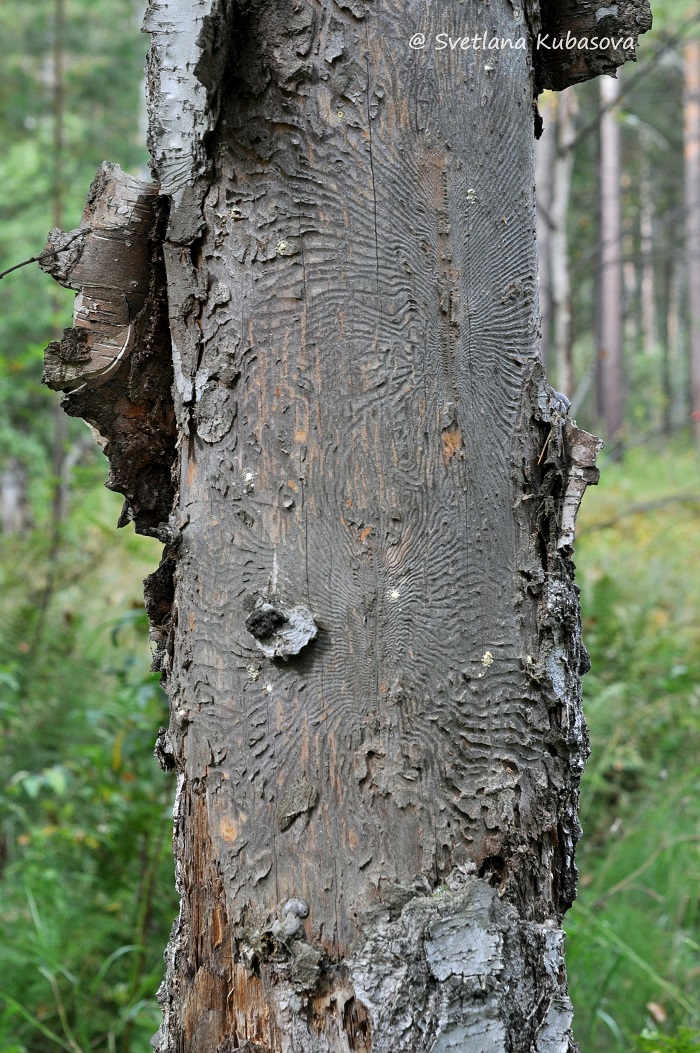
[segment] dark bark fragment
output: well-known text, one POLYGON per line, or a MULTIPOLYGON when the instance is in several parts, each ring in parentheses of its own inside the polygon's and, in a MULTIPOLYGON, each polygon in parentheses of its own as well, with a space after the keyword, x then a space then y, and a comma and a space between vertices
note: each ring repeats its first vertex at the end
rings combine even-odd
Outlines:
POLYGON ((541 0, 540 7, 541 34, 539 46, 534 48, 535 84, 538 93, 546 89, 562 90, 568 86, 605 74, 614 75, 618 67, 630 60, 635 61, 637 38, 651 28, 652 18, 649 0, 617 0, 609 3, 605 0, 541 0), (583 48, 567 46, 567 37, 578 41, 608 38, 612 43, 608 48, 583 48), (634 48, 625 47, 625 42, 632 39, 634 48), (555 41, 564 41, 558 47, 555 41))

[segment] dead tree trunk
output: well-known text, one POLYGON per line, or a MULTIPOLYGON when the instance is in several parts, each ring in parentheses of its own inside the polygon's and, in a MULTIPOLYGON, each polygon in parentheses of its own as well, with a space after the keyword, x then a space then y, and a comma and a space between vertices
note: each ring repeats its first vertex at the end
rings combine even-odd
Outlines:
MULTIPOLYGON (((496 37, 528 40, 537 23, 503 0, 478 17, 477 5, 297 0, 153 0, 148 12, 151 148, 161 196, 105 165, 91 192, 82 232, 73 242, 54 231, 54 275, 81 290, 75 328, 50 349, 46 376, 66 394, 67 410, 90 419, 105 439, 113 486, 127 495, 124 517, 167 541, 163 564, 147 584, 147 604, 171 698, 171 719, 156 748, 164 767, 178 770, 174 846, 182 907, 168 947, 160 1053, 344 1053, 563 1052, 573 1048, 560 923, 575 894, 578 784, 587 749, 579 680, 586 667, 571 558, 576 512, 600 443, 566 420, 565 401, 546 387, 536 348, 538 321, 534 241, 533 72, 529 49, 440 50, 438 33, 479 24, 496 37)), ((623 3, 621 26, 643 26, 644 12, 623 3)), ((631 55, 591 56, 589 76, 631 55)))

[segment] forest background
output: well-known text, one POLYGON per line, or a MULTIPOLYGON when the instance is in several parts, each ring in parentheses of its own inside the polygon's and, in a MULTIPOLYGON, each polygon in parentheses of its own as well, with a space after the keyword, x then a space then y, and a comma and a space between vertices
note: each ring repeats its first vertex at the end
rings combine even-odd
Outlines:
MULTIPOLYGON (((593 750, 582 785, 579 899, 565 921, 576 1036, 584 1053, 689 1053, 700 1048, 700 610, 698 406, 693 404, 691 366, 693 265, 700 265, 687 172, 695 90, 700 115, 700 11, 696 2, 662 0, 654 5, 655 29, 640 41, 639 63, 622 68, 617 93, 609 78, 540 98, 546 133, 538 145, 538 233, 542 257, 543 352, 552 384, 570 396, 578 423, 606 438, 601 486, 585 496, 576 549, 586 640, 593 662, 583 688, 593 750)), ((115 527, 122 500, 102 487, 108 466, 85 425, 61 414, 56 396, 40 385, 43 349, 70 321, 73 298, 33 266, 10 273, 0 287, 0 1053, 125 1053, 146 1049, 159 1020, 155 992, 163 973, 162 955, 177 908, 170 844, 173 783, 151 756, 158 726, 167 722, 167 703, 151 664, 140 580, 158 564, 159 544, 115 527)), ((95 168, 105 159, 147 177, 143 75, 147 38, 140 33, 142 4, 127 0, 4 0, 0 10, 0 271, 41 252, 51 226, 76 227, 95 168)))

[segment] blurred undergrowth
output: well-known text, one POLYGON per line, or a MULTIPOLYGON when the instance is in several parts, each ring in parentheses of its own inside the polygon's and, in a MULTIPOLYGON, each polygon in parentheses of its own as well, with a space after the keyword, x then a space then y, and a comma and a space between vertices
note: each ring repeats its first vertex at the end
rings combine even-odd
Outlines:
POLYGON ((582 593, 585 641, 591 653, 592 669, 584 681, 584 705, 591 736, 591 756, 582 782, 581 813, 584 835, 578 850, 580 898, 566 918, 570 984, 575 1010, 575 1033, 583 1053, 639 1050, 643 1053, 689 1053, 700 1048, 700 556, 700 462, 696 453, 680 448, 655 453, 640 447, 618 464, 604 463, 600 487, 585 495, 576 549, 577 577, 582 593))
POLYGON ((141 578, 157 565, 159 545, 113 527, 121 501, 101 488, 105 460, 96 454, 80 469, 53 566, 46 561, 51 534, 43 529, 4 538, 0 563, 0 725, 3 741, 0 763, 0 1047, 1 1053, 146 1049, 159 1021, 155 992, 163 972, 162 954, 176 909, 170 840, 172 781, 164 776, 151 754, 158 726, 165 721, 166 701, 156 675, 150 672, 146 619, 141 600, 141 578))

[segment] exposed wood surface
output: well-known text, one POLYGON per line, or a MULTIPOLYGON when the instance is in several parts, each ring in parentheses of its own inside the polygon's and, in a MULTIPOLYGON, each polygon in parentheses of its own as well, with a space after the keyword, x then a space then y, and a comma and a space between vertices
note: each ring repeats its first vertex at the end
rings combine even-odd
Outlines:
MULTIPOLYGON (((218 123, 207 140, 211 166, 199 201, 176 200, 165 245, 181 446, 171 724, 160 746, 182 774, 177 816, 205 815, 212 853, 205 880, 192 878, 194 844, 183 819, 176 841, 184 898, 171 946, 159 1049, 199 1049, 198 1020, 219 1020, 205 1040, 213 1050, 329 1050, 568 1050, 572 1044, 558 921, 575 894, 576 788, 587 746, 580 710, 579 673, 584 666, 568 545, 559 528, 572 461, 560 401, 546 393, 536 353, 538 318, 534 240, 532 72, 524 50, 485 55, 410 51, 408 38, 483 21, 485 30, 516 37, 526 31, 522 13, 503 1, 484 11, 470 4, 269 3, 212 6, 199 31, 212 55, 230 50, 222 89, 207 81, 218 123), (225 916, 217 923, 233 942, 230 981, 236 1024, 216 982, 191 957, 194 893, 220 911, 225 890, 225 916), (277 647, 290 610, 307 609, 319 631, 294 656, 277 647), (268 657, 261 653, 257 612, 269 618, 268 657), (470 947, 483 944, 484 961, 475 964, 470 947)), ((163 54, 167 25, 156 31, 156 54, 163 54)), ((166 138, 158 150, 170 172, 166 138)))

